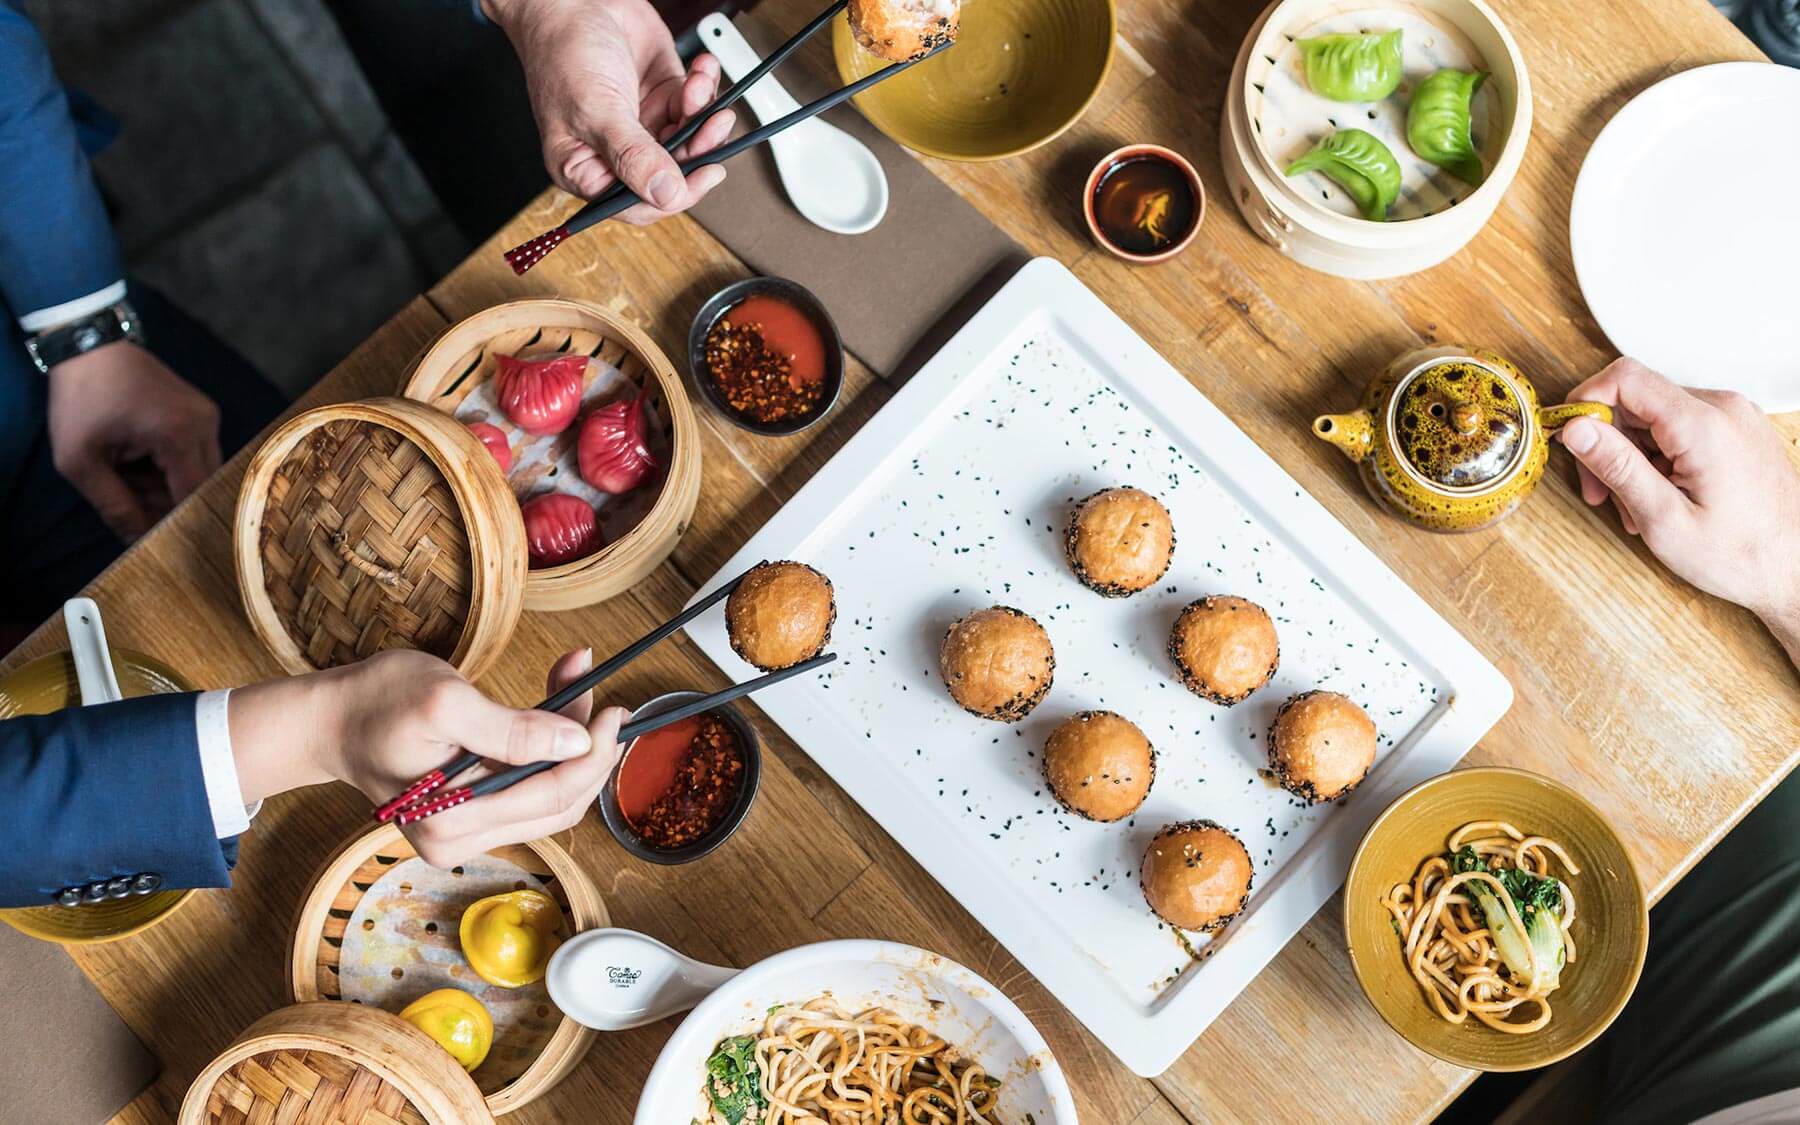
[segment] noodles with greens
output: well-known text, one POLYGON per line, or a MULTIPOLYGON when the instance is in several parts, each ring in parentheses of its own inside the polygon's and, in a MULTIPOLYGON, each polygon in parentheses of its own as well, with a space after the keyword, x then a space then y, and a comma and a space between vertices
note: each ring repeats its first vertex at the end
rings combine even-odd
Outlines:
POLYGON ((708 1125, 1009 1125, 995 1113, 1001 1084, 945 1040, 887 1010, 874 1007, 854 1014, 843 1011, 827 996, 801 1004, 780 1006, 769 1011, 759 1032, 722 1040, 707 1063, 708 1125))

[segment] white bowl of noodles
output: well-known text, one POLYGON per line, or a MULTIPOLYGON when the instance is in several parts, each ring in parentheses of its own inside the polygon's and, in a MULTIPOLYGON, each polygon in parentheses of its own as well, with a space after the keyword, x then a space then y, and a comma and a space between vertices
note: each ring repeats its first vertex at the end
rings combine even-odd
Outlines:
MULTIPOLYGON (((748 1036, 731 1055, 775 1071, 775 1104, 739 1121, 783 1125, 794 1119, 779 1112, 783 1096, 802 1106, 812 1090, 830 1098, 834 1071, 853 1090, 872 1073, 886 1077, 889 1090, 910 1087, 915 1098, 925 1098, 934 1062, 950 1074, 958 1090, 939 1099, 965 1098, 965 1121, 990 1125, 1075 1125, 1078 1119, 1069 1087, 1046 1043, 1022 1012, 997 988, 962 965, 927 950, 888 941, 843 940, 803 946, 765 959, 728 981, 693 1009, 662 1050, 638 1102, 634 1125, 739 1125, 713 1105, 709 1064, 725 1041, 748 1036), (913 1062, 910 1079, 903 1076, 905 1058, 921 1054, 933 1062, 913 1062)), ((952 1107, 946 1120, 959 1120, 952 1107)))

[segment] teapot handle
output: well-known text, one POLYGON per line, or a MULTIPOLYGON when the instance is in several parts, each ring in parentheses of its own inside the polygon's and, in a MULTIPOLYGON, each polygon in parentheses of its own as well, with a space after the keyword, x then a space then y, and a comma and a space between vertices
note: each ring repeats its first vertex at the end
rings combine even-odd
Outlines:
POLYGON ((1613 410, 1605 404, 1588 402, 1575 402, 1538 409, 1537 416, 1539 424, 1546 434, 1552 434, 1577 417, 1592 417, 1605 424, 1611 424, 1613 420, 1613 410))

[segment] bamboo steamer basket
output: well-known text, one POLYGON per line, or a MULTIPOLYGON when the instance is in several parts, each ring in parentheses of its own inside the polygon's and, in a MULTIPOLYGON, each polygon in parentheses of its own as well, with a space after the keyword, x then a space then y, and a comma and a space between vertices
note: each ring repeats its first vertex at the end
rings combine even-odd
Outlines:
POLYGON ((528 299, 495 306, 448 328, 409 368, 402 398, 377 398, 316 408, 280 426, 253 455, 238 498, 235 553, 240 592, 249 621, 285 671, 297 674, 348 663, 388 648, 415 648, 437 655, 474 680, 497 660, 524 609, 555 610, 591 605, 632 587, 668 558, 692 519, 701 480, 701 437, 688 394, 667 357, 630 321, 597 306, 566 299, 528 299), (519 503, 495 460, 452 412, 466 396, 495 374, 497 354, 579 352, 594 356, 655 393, 669 427, 670 451, 655 500, 633 527, 593 555, 560 566, 530 570, 519 503))
MULTIPOLYGON (((348 842, 317 872, 299 911, 289 950, 289 994, 297 1002, 342 1000, 338 966, 347 928, 361 899, 389 868, 418 854, 397 828, 388 823, 348 842)), ((524 868, 562 909, 564 939, 586 930, 610 925, 610 916, 595 884, 563 846, 549 838, 503 848, 490 853, 524 868)), ((578 1066, 597 1033, 563 1014, 548 1042, 517 1078, 484 1093, 486 1110, 496 1116, 514 1111, 547 1093, 578 1066)), ((438 932, 454 942, 460 917, 437 918, 438 932)), ((431 1042, 431 1049, 449 1059, 448 1055, 431 1042)))
POLYGON ((443 658, 474 679, 499 656, 522 611, 526 550, 523 523, 500 468, 469 429, 423 404, 390 397, 323 406, 299 415, 277 429, 253 455, 240 491, 236 516, 235 557, 241 597, 251 624, 284 669, 296 674, 360 660, 384 648, 417 648, 443 658))
POLYGON ((1442 262, 1467 244, 1489 219, 1517 173, 1527 146, 1532 119, 1531 88, 1525 60, 1510 32, 1483 0, 1276 0, 1254 24, 1239 51, 1227 91, 1221 137, 1222 160, 1230 196, 1252 231, 1301 265, 1346 278, 1375 279, 1411 274, 1442 262), (1416 12, 1437 26, 1459 31, 1480 54, 1500 109, 1488 130, 1503 139, 1482 143, 1491 163, 1486 179, 1460 202, 1436 213, 1398 221, 1376 222, 1340 214, 1321 205, 1283 174, 1259 139, 1255 121, 1259 88, 1290 39, 1327 16, 1366 11, 1416 12))
POLYGON ((497 355, 587 353, 617 368, 636 383, 649 380, 661 400, 670 425, 671 453, 657 501, 633 529, 592 555, 558 566, 530 570, 524 582, 524 606, 532 610, 559 610, 591 605, 623 592, 648 575, 668 557, 689 525, 697 502, 701 477, 701 440, 693 408, 674 366, 646 333, 624 317, 594 304, 565 298, 531 298, 495 305, 454 325, 429 346, 412 367, 402 394, 450 414, 473 390, 497 374, 497 355))
POLYGON ((351 1003, 302 1003, 272 1011, 252 1024, 201 1071, 189 1088, 178 1114, 179 1125, 241 1125, 245 1123, 305 1122, 314 1125, 490 1125, 494 1119, 474 1083, 453 1058, 421 1030, 391 1014, 351 1003))

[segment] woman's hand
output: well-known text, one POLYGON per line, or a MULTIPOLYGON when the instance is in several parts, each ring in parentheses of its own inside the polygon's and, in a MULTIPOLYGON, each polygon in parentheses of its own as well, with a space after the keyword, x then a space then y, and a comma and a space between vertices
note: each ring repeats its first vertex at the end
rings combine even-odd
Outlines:
POLYGON ((637 224, 649 223, 690 207, 725 178, 725 168, 713 164, 683 178, 676 161, 714 149, 728 136, 734 119, 730 110, 715 115, 672 158, 661 143, 717 94, 721 70, 713 56, 702 54, 684 71, 667 27, 648 0, 483 0, 483 12, 506 31, 521 61, 540 134, 546 169, 559 188, 592 199, 618 178, 646 202, 623 212, 620 217, 637 224))
POLYGON ((1572 391, 1570 401, 1602 402, 1614 407, 1615 427, 1580 417, 1561 430, 1561 440, 1580 462, 1581 492, 1590 506, 1612 500, 1628 533, 1640 535, 1652 552, 1676 574, 1705 591, 1747 607, 1761 617, 1792 652, 1800 656, 1800 478, 1779 434, 1756 406, 1737 393, 1680 387, 1632 359, 1620 358, 1572 391))
MULTIPOLYGON (((375 806, 387 801, 431 769, 441 767, 465 749, 481 755, 488 764, 449 783, 458 786, 497 768, 553 760, 558 765, 495 794, 480 797, 406 827, 405 834, 427 861, 443 868, 495 847, 549 836, 577 824, 597 797, 618 758, 617 731, 627 712, 611 707, 593 716, 591 696, 584 696, 559 714, 511 708, 490 700, 443 661, 418 652, 392 650, 351 666, 235 690, 229 704, 232 743, 244 801, 248 804, 281 791, 336 779, 355 785, 375 806)), ((556 691, 591 668, 591 655, 583 649, 561 657, 549 675, 548 692, 556 691)))

